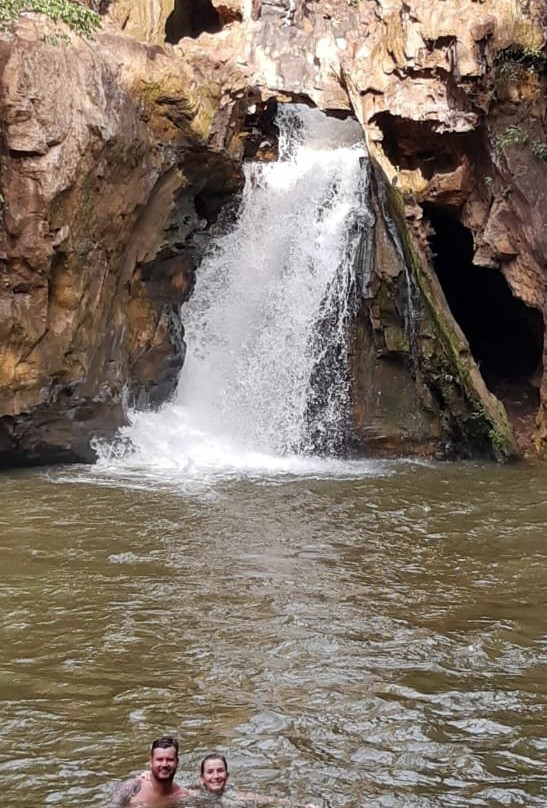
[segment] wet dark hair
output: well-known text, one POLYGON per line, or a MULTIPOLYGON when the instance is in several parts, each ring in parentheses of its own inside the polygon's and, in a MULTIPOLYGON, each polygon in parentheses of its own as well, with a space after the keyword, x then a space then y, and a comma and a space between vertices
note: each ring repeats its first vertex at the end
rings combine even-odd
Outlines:
POLYGON ((227 773, 228 771, 228 766, 226 758, 223 754, 219 753, 210 753, 204 757, 201 762, 200 767, 200 773, 202 777, 204 773, 205 765, 209 760, 218 759, 222 760, 227 773))
POLYGON ((165 735, 159 738, 154 740, 151 745, 150 750, 150 757, 152 757, 154 752, 156 748, 165 749, 171 747, 175 747, 176 756, 178 759, 178 751, 179 747, 177 739, 171 736, 165 735))

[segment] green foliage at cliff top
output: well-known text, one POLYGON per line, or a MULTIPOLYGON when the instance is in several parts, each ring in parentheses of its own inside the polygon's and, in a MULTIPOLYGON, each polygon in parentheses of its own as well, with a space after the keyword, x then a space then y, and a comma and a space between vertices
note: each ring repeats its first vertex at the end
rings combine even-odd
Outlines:
POLYGON ((23 11, 31 11, 43 13, 55 22, 61 21, 65 23, 72 29, 78 33, 89 38, 93 38, 94 33, 100 25, 100 15, 78 2, 72 2, 68 0, 0 0, 0 30, 5 27, 23 11))

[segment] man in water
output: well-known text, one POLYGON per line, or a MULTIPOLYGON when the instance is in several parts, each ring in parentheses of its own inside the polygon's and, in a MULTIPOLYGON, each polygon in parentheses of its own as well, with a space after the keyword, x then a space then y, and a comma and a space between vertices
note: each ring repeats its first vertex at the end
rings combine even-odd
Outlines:
MULTIPOLYGON (((188 793, 192 796, 207 795, 219 797, 224 795, 238 801, 251 802, 257 805, 295 805, 289 800, 267 796, 249 792, 244 792, 228 784, 229 774, 227 761, 225 756, 215 752, 208 755, 201 760, 200 767, 199 788, 190 788, 188 793)), ((303 808, 317 808, 312 804, 308 804, 303 808)))
POLYGON ((176 805, 182 798, 189 796, 190 792, 175 782, 174 778, 178 765, 178 741, 170 736, 163 736, 153 741, 150 749, 149 770, 138 776, 123 783, 115 794, 113 804, 114 808, 125 808, 129 806, 144 805, 163 807, 176 805))

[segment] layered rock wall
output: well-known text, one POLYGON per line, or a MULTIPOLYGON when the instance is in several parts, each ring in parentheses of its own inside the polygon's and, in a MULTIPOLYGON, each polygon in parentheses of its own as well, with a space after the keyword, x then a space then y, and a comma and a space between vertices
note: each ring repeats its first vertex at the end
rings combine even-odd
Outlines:
POLYGON ((0 101, 3 135, 1 181, 3 205, 0 238, 0 458, 6 463, 36 463, 93 459, 92 436, 111 435, 124 418, 124 396, 138 397, 140 402, 164 400, 172 391, 184 356, 178 308, 192 285, 193 256, 171 250, 168 238, 183 239, 177 210, 186 199, 191 230, 199 221, 192 202, 197 192, 208 183, 222 186, 228 173, 208 163, 200 125, 209 118, 205 98, 191 99, 197 80, 180 68, 169 71, 170 59, 162 61, 162 53, 119 35, 91 43, 35 15, 22 18, 15 33, 0 39, 1 90, 0 101), (177 116, 176 125, 155 109, 163 102, 169 113, 177 116), (168 87, 175 87, 176 104, 169 103, 168 87), (184 167, 195 151, 193 166, 184 167))
POLYGON ((91 437, 111 433, 123 418, 122 398, 126 393, 141 404, 161 402, 173 388, 184 351, 178 305, 190 292, 199 250, 195 245, 239 182, 238 164, 245 154, 274 154, 271 105, 285 100, 310 103, 336 115, 352 114, 360 121, 382 184, 392 188, 389 212, 378 216, 375 280, 364 293, 353 349, 355 444, 360 451, 413 452, 425 454, 506 456, 516 452, 543 454, 547 436, 547 386, 545 368, 545 225, 543 201, 547 147, 545 132, 543 5, 532 0, 524 6, 508 0, 371 1, 323 0, 221 0, 181 3, 171 0, 101 2, 103 29, 94 41, 85 40, 37 15, 26 15, 0 38, 0 114, 3 121, 1 267, 0 455, 6 463, 92 459, 91 437), (472 247, 466 267, 451 266, 452 276, 490 271, 502 279, 530 322, 535 341, 520 381, 512 377, 507 406, 519 382, 528 393, 537 422, 523 420, 518 450, 495 392, 504 389, 498 367, 485 385, 488 357, 473 356, 473 338, 459 327, 435 266, 431 237, 443 238, 443 218, 466 234, 472 247), (410 334, 404 299, 411 289, 415 316, 410 334), (396 240, 385 222, 399 216, 396 240))

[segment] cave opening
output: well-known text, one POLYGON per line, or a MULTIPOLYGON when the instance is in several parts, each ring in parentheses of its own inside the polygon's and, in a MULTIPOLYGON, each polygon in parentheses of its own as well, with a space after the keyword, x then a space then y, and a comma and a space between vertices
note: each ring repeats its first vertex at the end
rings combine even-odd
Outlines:
POLYGON ((430 121, 413 121, 385 111, 376 115, 374 119, 382 134, 382 149, 392 165, 403 171, 419 171, 425 179, 430 179, 436 174, 453 172, 461 163, 463 154, 469 153, 469 133, 438 133, 430 121))
POLYGON ((186 37, 197 38, 200 34, 205 32, 214 34, 222 30, 222 19, 210 0, 175 0, 174 7, 166 22, 165 29, 165 42, 172 44, 177 44, 181 38, 186 37))
MULTIPOLYGON (((520 420, 532 420, 539 405, 539 380, 542 358, 544 325, 541 312, 528 306, 514 296, 502 272, 496 269, 477 266, 472 263, 474 247, 471 233, 450 213, 433 205, 424 205, 424 213, 433 229, 429 241, 434 258, 434 266, 452 314, 467 338, 473 356, 489 389, 502 401, 515 428, 520 420)), ((533 422, 525 428, 532 432, 533 422)))

